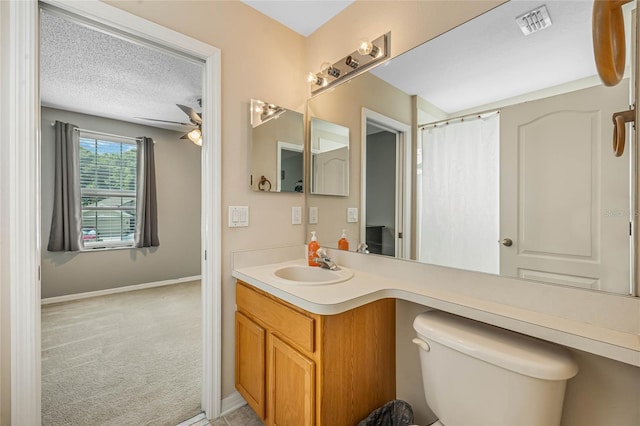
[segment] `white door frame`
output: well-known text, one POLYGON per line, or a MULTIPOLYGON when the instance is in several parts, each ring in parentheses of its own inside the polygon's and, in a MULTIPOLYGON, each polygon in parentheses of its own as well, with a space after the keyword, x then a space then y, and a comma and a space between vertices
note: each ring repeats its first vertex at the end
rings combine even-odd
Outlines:
POLYGON ((395 246, 397 258, 409 258, 411 251, 411 233, 409 229, 411 225, 412 163, 412 149, 411 126, 366 108, 362 108, 361 117, 361 195, 360 206, 361 210, 360 231, 360 240, 365 242, 366 230, 366 153, 367 123, 371 122, 393 130, 397 132, 398 142, 396 161, 396 225, 395 246), (402 231, 403 237, 400 241, 398 235, 402 231))
MULTIPOLYGON (((1 185, 3 207, 0 225, 3 231, 2 266, 8 266, 2 277, 8 279, 10 306, 11 423, 17 425, 41 425, 40 294, 40 259, 41 253, 40 216, 40 123, 39 74, 39 8, 37 0, 10 2, 3 20, 9 27, 7 50, 3 52, 2 87, 9 89, 3 96, 1 117, 2 157, 3 178, 7 180, 1 185)), ((217 418, 221 411, 221 270, 220 266, 221 198, 220 112, 221 96, 220 78, 221 72, 219 49, 96 0, 75 1, 63 0, 43 0, 52 5, 160 45, 203 59, 205 63, 203 92, 202 201, 202 251, 203 371, 202 407, 208 418, 217 418)))

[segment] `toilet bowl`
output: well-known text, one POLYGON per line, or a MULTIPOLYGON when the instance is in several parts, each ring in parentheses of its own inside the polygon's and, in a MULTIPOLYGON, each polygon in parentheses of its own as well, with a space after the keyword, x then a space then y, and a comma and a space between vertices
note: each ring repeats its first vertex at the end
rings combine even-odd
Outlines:
POLYGON ((433 426, 512 426, 516 425, 539 426, 560 425, 566 382, 578 373, 578 366, 565 348, 547 342, 496 327, 436 310, 418 315, 413 322, 417 337, 414 341, 419 347, 423 384, 427 403, 439 420, 433 426))

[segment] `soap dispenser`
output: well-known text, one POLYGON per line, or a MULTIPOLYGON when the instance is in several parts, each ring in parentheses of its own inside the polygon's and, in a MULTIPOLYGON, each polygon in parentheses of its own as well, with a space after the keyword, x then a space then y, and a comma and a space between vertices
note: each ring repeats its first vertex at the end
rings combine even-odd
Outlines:
POLYGON ((348 251, 349 249, 349 243, 347 239, 346 233, 346 229, 344 229, 343 228, 341 237, 338 241, 338 249, 348 251))
POLYGON ((317 251, 320 247, 319 243, 317 241, 316 235, 316 231, 311 231, 311 236, 312 234, 311 240, 308 245, 308 262, 309 266, 318 266, 320 265, 313 260, 317 257, 317 251))

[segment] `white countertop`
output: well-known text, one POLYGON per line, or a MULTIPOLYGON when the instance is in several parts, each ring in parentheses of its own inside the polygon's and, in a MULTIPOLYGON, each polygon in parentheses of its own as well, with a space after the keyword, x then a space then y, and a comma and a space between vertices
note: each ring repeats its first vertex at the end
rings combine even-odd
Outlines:
POLYGON ((284 265, 306 265, 302 257, 294 255, 303 251, 296 248, 279 254, 272 250, 266 253, 258 251, 238 253, 234 260, 232 276, 310 312, 325 315, 337 314, 383 298, 402 299, 459 315, 630 364, 640 367, 640 336, 637 332, 640 322, 640 301, 636 298, 602 294, 537 283, 533 284, 520 280, 390 259, 330 251, 330 256, 341 266, 351 269, 355 273, 352 278, 341 283, 322 285, 292 285, 276 278, 272 271, 284 265))

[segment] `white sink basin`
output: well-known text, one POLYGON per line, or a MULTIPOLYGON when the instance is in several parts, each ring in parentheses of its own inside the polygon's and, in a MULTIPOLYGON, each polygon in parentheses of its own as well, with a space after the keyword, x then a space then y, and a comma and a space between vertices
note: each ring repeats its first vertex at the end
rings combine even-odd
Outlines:
POLYGON ((275 270, 273 274, 280 282, 295 285, 322 285, 338 283, 349 279, 353 276, 353 272, 349 269, 341 268, 337 270, 331 270, 319 267, 314 267, 302 265, 290 265, 281 267, 275 270))

